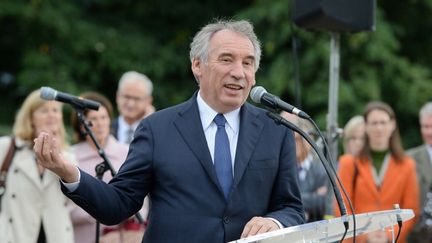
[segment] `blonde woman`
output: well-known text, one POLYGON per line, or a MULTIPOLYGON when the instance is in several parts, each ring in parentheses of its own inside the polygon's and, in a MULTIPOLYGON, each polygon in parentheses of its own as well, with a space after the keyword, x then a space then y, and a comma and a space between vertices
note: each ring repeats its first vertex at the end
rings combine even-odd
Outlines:
MULTIPOLYGON (((40 98, 40 90, 35 90, 27 97, 18 112, 13 127, 13 134, 17 148, 7 174, 6 185, 6 190, 1 202, 0 223, 0 242, 53 243, 73 243, 73 231, 68 208, 68 200, 62 193, 58 184, 59 178, 53 173, 37 164, 33 150, 34 140, 41 131, 51 133, 63 149, 63 156, 70 161, 75 161, 73 155, 67 151, 66 135, 63 120, 61 103, 54 101, 45 101, 40 98)), ((0 137, 0 167, 11 142, 11 137, 0 137)))
POLYGON ((347 123, 344 128, 343 139, 343 143, 344 153, 347 154, 358 155, 363 148, 364 147, 365 139, 365 122, 363 116, 359 115, 352 117, 347 123))

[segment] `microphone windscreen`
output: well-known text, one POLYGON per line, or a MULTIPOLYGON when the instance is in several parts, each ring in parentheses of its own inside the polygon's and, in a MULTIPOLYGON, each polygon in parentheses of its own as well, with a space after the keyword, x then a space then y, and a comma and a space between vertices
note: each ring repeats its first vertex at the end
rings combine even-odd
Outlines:
POLYGON ((256 103, 260 103, 261 101, 262 96, 267 92, 262 86, 257 86, 253 88, 250 93, 250 98, 256 103))
POLYGON ((57 91, 49 87, 43 87, 42 86, 41 91, 40 97, 45 100, 54 100, 57 94, 57 91))

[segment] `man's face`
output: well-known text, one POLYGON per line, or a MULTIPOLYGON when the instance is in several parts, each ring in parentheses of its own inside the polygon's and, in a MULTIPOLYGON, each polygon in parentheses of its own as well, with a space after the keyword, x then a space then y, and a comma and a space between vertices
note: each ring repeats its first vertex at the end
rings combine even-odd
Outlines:
POLYGON ((143 83, 139 82, 125 82, 117 94, 116 101, 119 112, 125 119, 129 123, 131 124, 142 119, 144 116, 148 108, 152 103, 152 97, 148 96, 148 92, 146 87, 143 83))
POLYGON ((432 146, 432 115, 428 115, 420 118, 421 134, 424 142, 427 144, 432 146))
POLYGON ((247 37, 235 32, 227 30, 221 30, 213 35, 209 44, 209 52, 208 63, 205 63, 201 60, 195 59, 192 63, 192 70, 195 76, 198 78, 202 97, 213 109, 220 113, 225 113, 240 107, 246 100, 253 85, 255 85, 255 63, 254 48, 252 43, 247 37))

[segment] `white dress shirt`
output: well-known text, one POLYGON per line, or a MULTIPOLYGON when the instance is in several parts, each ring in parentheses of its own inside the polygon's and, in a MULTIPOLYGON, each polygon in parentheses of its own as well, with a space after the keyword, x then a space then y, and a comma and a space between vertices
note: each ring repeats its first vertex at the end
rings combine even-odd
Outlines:
POLYGON ((125 144, 129 144, 128 139, 128 133, 129 129, 132 129, 134 131, 135 131, 139 124, 140 120, 137 121, 131 125, 128 124, 125 120, 123 116, 120 116, 118 119, 118 129, 117 140, 121 143, 125 144))
MULTIPOLYGON (((201 92, 199 91, 197 96, 197 100, 198 108, 203 129, 207 142, 208 147, 214 164, 214 156, 215 138, 217 130, 217 126, 213 120, 218 113, 214 110, 203 100, 201 96, 201 92)), ((229 141, 233 175, 234 173, 234 164, 237 145, 240 125, 240 107, 230 112, 223 114, 227 122, 225 128, 229 141)), ((273 218, 268 218, 277 224, 280 229, 284 226, 277 220, 273 218)))
MULTIPOLYGON (((218 113, 209 106, 202 98, 199 91, 197 98, 198 108, 200 116, 203 129, 211 156, 214 164, 214 155, 215 139, 217 128, 217 126, 213 120, 218 113)), ((231 154, 232 170, 234 173, 234 163, 237 145, 239 131, 240 121, 240 107, 228 113, 223 114, 227 122, 225 126, 225 129, 228 136, 231 154)))

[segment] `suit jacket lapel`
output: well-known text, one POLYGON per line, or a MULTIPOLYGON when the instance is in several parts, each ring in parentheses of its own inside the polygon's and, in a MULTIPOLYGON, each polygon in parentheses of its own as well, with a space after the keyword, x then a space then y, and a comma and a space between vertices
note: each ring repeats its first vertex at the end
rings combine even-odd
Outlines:
POLYGON ((197 92, 190 100, 185 103, 185 108, 179 112, 179 116, 174 122, 174 124, 186 143, 197 158, 215 185, 222 191, 219 185, 218 181, 210 153, 208 148, 206 139, 204 134, 196 100, 197 92))
POLYGON ((118 131, 119 117, 115 119, 114 119, 111 125, 111 133, 117 140, 118 138, 118 131))
MULTIPOLYGON (((432 167, 426 145, 425 144, 416 157, 416 161, 417 171, 419 171, 418 179, 425 180, 420 182, 430 184, 431 180, 430 178, 430 174, 432 171, 432 167)), ((429 188, 429 185, 427 185, 427 188, 429 188)))
POLYGON ((260 134, 263 128, 263 122, 258 119, 258 113, 254 111, 250 105, 246 103, 241 109, 240 118, 240 127, 238 141, 234 166, 234 181, 233 185, 234 189, 240 181, 246 169, 259 138, 259 134, 260 134))
MULTIPOLYGON (((421 150, 420 159, 420 161, 425 161, 425 163, 420 163, 425 167, 421 169, 423 171, 429 175, 429 174, 432 170, 432 167, 429 155, 427 149, 426 145, 424 145, 424 149, 421 150)), ((416 165, 418 166, 419 164, 417 163, 416 165)))

